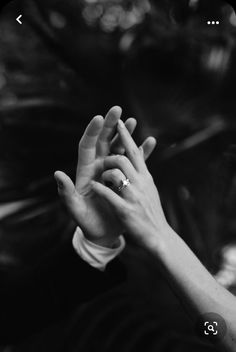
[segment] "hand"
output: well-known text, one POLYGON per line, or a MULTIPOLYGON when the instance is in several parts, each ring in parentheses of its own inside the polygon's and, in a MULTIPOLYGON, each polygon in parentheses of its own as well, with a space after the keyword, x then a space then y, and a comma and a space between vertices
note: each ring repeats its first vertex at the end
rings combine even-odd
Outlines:
MULTIPOLYGON (((104 246, 113 246, 119 236, 123 231, 123 226, 120 220, 110 207, 106 200, 100 198, 93 190, 91 186, 91 180, 101 182, 101 174, 104 170, 104 161, 110 152, 115 153, 124 153, 124 148, 118 135, 113 138, 117 127, 117 123, 121 115, 121 108, 117 107, 113 107, 106 116, 105 120, 100 116, 95 116, 88 125, 80 141, 79 146, 78 161, 75 186, 72 181, 65 173, 58 171, 55 174, 55 178, 58 184, 58 191, 73 218, 89 240, 104 246)), ((147 138, 139 149, 143 150, 144 158, 148 158, 155 146, 155 141, 151 138, 147 138)), ((136 120, 131 118, 124 123, 131 134, 134 130, 136 125, 136 120)))
POLYGON ((108 181, 112 183, 117 190, 120 185, 121 180, 130 179, 130 184, 118 193, 99 182, 92 182, 93 191, 103 200, 107 201, 114 212, 123 224, 125 231, 140 243, 150 246, 151 243, 156 243, 156 237, 162 235, 169 227, 164 214, 160 201, 158 192, 152 177, 147 168, 141 151, 137 146, 122 121, 118 122, 118 131, 121 141, 124 145, 127 157, 119 155, 113 156, 107 156, 104 161, 104 166, 105 170, 102 174, 102 180, 106 182, 108 181))

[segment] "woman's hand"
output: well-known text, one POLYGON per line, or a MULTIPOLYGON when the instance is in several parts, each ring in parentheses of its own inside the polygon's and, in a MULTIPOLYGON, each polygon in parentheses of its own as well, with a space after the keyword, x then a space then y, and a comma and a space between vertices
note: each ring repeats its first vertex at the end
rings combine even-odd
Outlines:
POLYGON ((122 155, 108 156, 104 159, 104 171, 102 174, 102 180, 113 184, 113 190, 107 187, 103 184, 99 182, 92 182, 92 187, 94 191, 101 199, 106 201, 113 210, 116 215, 121 221, 127 233, 129 234, 139 242, 147 246, 157 243, 157 238, 163 236, 169 230, 169 226, 166 220, 160 201, 158 192, 152 177, 147 168, 142 153, 142 149, 138 148, 128 131, 123 122, 119 120, 118 127, 118 131, 122 144, 124 145, 127 157, 122 155), (119 191, 122 181, 128 179, 131 183, 119 191))
MULTIPOLYGON (((100 182, 91 180, 92 189, 98 200, 106 204, 111 214, 115 215, 128 234, 134 238, 146 248, 151 251, 164 276, 166 277, 173 288, 192 315, 195 326, 199 326, 203 332, 206 320, 213 319, 218 321, 219 335, 217 340, 208 339, 229 351, 236 351, 236 299, 232 294, 219 285, 212 275, 208 272, 191 250, 184 242, 169 226, 164 215, 156 187, 143 159, 142 148, 138 148, 123 123, 119 120, 118 125, 119 136, 128 157, 120 155, 106 156, 103 161, 101 181, 106 182, 112 182, 115 190, 110 189, 100 182), (127 180, 125 185, 120 182, 127 180)), ((204 335, 207 341, 208 337, 204 335)))
MULTIPOLYGON (((91 180, 101 181, 100 177, 104 169, 104 159, 111 153, 124 153, 124 147, 118 135, 114 137, 117 127, 117 123, 120 118, 122 111, 120 107, 112 107, 104 120, 102 116, 95 116, 89 124, 79 143, 79 152, 75 186, 72 181, 65 173, 58 171, 54 175, 58 184, 58 192, 76 223, 83 231, 86 237, 90 240, 98 244, 105 246, 113 246, 117 239, 123 230, 123 226, 120 220, 106 201, 101 199, 91 188, 91 180)), ((154 140, 147 138, 142 145, 142 149, 144 149, 144 158, 148 158, 155 146, 154 140)), ((126 121, 126 126, 130 134, 134 131, 136 124, 136 120, 131 118, 126 121)))

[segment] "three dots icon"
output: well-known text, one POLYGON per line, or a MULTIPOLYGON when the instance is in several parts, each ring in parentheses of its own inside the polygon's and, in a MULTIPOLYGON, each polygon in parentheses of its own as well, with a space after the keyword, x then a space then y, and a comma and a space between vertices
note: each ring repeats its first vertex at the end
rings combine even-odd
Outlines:
POLYGON ((218 21, 207 21, 207 24, 210 25, 218 25, 221 23, 218 21))

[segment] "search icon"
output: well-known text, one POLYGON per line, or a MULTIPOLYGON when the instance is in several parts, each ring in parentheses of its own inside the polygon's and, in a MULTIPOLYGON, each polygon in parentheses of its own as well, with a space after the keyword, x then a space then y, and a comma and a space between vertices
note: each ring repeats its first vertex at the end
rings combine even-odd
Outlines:
POLYGON ((226 333, 227 329, 226 323, 223 317, 222 318, 219 314, 213 313, 207 313, 201 316, 200 316, 196 324, 196 331, 199 336, 203 338, 206 338, 213 341, 217 341, 223 339, 226 333))
POLYGON ((214 328, 213 325, 208 325, 208 330, 214 332, 214 328))

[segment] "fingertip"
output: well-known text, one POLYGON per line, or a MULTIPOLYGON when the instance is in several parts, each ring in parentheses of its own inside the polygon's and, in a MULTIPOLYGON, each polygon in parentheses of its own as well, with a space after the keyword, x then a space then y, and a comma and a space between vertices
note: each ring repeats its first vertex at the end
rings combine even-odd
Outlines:
POLYGON ((60 177, 63 173, 60 171, 56 171, 55 173, 54 171, 54 176, 56 183, 57 181, 58 188, 62 189, 64 185, 62 179, 62 177, 60 177))
POLYGON ((111 124, 113 124, 117 122, 120 118, 122 114, 122 110, 120 106, 113 106, 108 112, 106 116, 106 120, 107 118, 111 124))
POLYGON ((98 122, 105 120, 104 119, 102 115, 97 115, 95 116, 94 116, 93 120, 95 121, 99 121, 98 122))
POLYGON ((146 141, 148 145, 152 147, 154 149, 156 147, 157 141, 155 137, 151 136, 149 137, 148 137, 146 141))
POLYGON ((130 129, 132 126, 132 130, 133 128, 134 130, 137 124, 137 120, 135 118, 131 117, 129 118, 125 121, 125 125, 127 129, 130 129))
POLYGON ((149 138, 151 143, 152 141, 152 144, 155 144, 156 146, 157 142, 157 141, 155 137, 151 136, 149 138))
POLYGON ((58 186, 59 194, 64 197, 68 197, 67 198, 72 196, 75 190, 75 186, 72 181, 70 177, 68 175, 61 171, 56 171, 54 174, 54 176, 58 186))
POLYGON ((118 105, 113 106, 110 110, 112 110, 116 112, 121 114, 122 112, 122 108, 118 105))
POLYGON ((59 179, 62 174, 62 172, 58 170, 54 172, 54 177, 56 180, 59 179))
POLYGON ((104 119, 102 115, 97 115, 93 117, 93 118, 90 122, 85 131, 85 134, 92 136, 97 136, 100 131, 102 128, 104 123, 104 119))
POLYGON ((90 183, 90 185, 93 191, 97 193, 98 191, 98 194, 100 190, 99 183, 97 182, 92 180, 90 183))
POLYGON ((131 117, 127 119, 127 123, 128 121, 136 124, 137 124, 137 120, 135 118, 131 117))
POLYGON ((125 127, 125 125, 123 121, 121 120, 119 120, 118 123, 118 127, 123 130, 125 127))
POLYGON ((54 174, 55 179, 60 181, 64 183, 67 183, 68 180, 70 180, 69 176, 65 173, 61 171, 56 171, 54 174))

